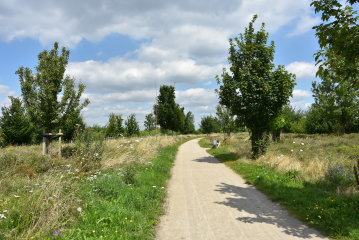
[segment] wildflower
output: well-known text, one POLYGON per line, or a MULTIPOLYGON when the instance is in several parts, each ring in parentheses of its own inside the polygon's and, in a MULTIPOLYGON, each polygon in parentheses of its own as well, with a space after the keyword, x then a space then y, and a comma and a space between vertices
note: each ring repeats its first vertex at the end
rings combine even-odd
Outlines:
POLYGON ((152 186, 155 187, 157 186, 152 186))
POLYGON ((6 219, 5 215, 4 214, 0 214, 0 218, 2 218, 6 219))
POLYGON ((16 197, 17 198, 21 196, 14 195, 14 197, 16 197))
POLYGON ((47 231, 50 229, 46 228, 46 232, 47 231))
POLYGON ((300 151, 303 151, 301 148, 300 151))
POLYGON ((293 149, 290 150, 293 152, 293 149))
POLYGON ((133 222, 131 219, 130 222, 133 222))
POLYGON ((82 208, 80 207, 76 209, 80 212, 82 212, 82 208))
POLYGON ((321 220, 321 216, 317 216, 320 218, 321 220))
POLYGON ((295 143, 294 141, 293 143, 295 143))
POLYGON ((304 143, 300 143, 303 145, 304 145, 304 143))
POLYGON ((95 153, 96 158, 99 154, 97 153, 95 153))
POLYGON ((256 177, 259 178, 259 176, 256 177))
POLYGON ((160 187, 163 189, 165 187, 160 187))
POLYGON ((7 212, 7 210, 2 211, 5 212, 7 212))
POLYGON ((281 156, 283 156, 282 154, 281 156))
POLYGON ((137 142, 139 142, 139 140, 134 140, 137 142))
POLYGON ((95 230, 93 230, 93 233, 95 233, 95 230))

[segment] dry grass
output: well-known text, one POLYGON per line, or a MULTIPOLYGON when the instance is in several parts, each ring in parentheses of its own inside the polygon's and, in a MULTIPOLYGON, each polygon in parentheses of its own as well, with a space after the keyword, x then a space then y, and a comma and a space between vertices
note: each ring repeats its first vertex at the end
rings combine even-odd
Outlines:
MULTIPOLYGON (((70 227, 80 213, 82 204, 77 196, 81 184, 94 176, 95 171, 107 169, 117 170, 128 165, 147 162, 156 155, 161 147, 171 146, 181 140, 181 136, 172 137, 157 136, 159 137, 124 138, 105 141, 101 164, 96 165, 91 157, 83 153, 74 154, 72 150, 75 144, 62 144, 63 149, 68 149, 67 154, 63 153, 62 159, 58 159, 58 143, 54 141, 53 146, 54 157, 42 156, 42 145, 10 147, 0 150, 0 212, 7 218, 0 218, 0 239, 5 238, 28 239, 32 237, 38 237, 47 235, 46 229, 58 230, 70 227)), ((193 136, 187 134, 183 139, 193 136)))

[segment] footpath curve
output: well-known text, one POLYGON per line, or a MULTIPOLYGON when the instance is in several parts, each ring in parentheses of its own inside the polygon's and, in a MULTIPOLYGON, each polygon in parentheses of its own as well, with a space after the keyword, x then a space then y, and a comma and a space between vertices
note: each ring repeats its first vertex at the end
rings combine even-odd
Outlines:
POLYGON ((287 210, 282 209, 280 205, 274 203, 252 185, 247 185, 241 177, 208 153, 205 148, 201 148, 198 144, 199 139, 195 139, 180 145, 172 170, 172 176, 168 184, 168 197, 165 204, 165 215, 160 217, 160 222, 156 228, 156 240, 175 240, 179 239, 194 240, 201 240, 238 239, 245 240, 249 239, 258 240, 263 239, 267 240, 292 239, 330 239, 320 234, 317 230, 310 228, 302 222, 290 216, 287 210))

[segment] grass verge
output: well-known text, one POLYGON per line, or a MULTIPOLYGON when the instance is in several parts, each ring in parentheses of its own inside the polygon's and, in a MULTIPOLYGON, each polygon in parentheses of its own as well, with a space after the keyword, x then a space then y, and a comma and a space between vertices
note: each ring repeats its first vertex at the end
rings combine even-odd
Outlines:
POLYGON ((151 239, 154 237, 153 228, 158 222, 158 216, 163 213, 163 204, 165 196, 166 182, 170 177, 170 171, 179 146, 185 142, 199 137, 193 137, 181 141, 172 146, 167 147, 160 149, 157 156, 149 162, 125 167, 120 174, 108 171, 99 172, 93 177, 88 179, 91 183, 84 181, 81 188, 81 199, 84 203, 84 209, 79 209, 82 213, 76 225, 66 231, 62 238, 67 239, 98 239, 102 238, 111 239, 151 239))
MULTIPOLYGON (((336 189, 332 183, 324 179, 320 179, 314 182, 300 179, 300 172, 292 168, 286 172, 278 171, 279 166, 274 163, 268 162, 260 158, 255 161, 240 156, 236 153, 230 151, 233 146, 225 145, 217 149, 210 149, 206 151, 211 154, 243 177, 248 184, 253 184, 273 201, 278 203, 288 209, 290 213, 299 219, 307 223, 308 226, 316 228, 324 234, 333 239, 359 239, 359 198, 357 194, 339 194, 338 185, 336 189)), ((199 144, 203 146, 205 141, 210 141, 210 139, 202 139, 199 144)))

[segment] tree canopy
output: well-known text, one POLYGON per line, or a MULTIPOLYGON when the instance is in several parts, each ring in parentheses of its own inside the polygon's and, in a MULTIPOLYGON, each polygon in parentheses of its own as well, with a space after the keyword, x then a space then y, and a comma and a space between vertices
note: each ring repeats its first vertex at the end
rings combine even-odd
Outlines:
MULTIPOLYGON (((249 24, 249 28, 246 27, 244 35, 240 33, 240 39, 235 38, 239 50, 235 49, 236 45, 233 43, 232 38, 229 39, 230 45, 228 61, 231 65, 230 70, 233 75, 229 75, 224 67, 222 75, 222 84, 219 89, 215 90, 219 98, 219 103, 228 107, 239 120, 241 122, 252 131, 251 139, 252 145, 252 157, 255 158, 261 153, 265 153, 268 141, 268 137, 265 133, 269 131, 269 123, 278 116, 283 106, 289 102, 289 97, 292 96, 292 92, 295 85, 295 75, 287 72, 283 66, 279 65, 276 70, 272 62, 274 59, 274 41, 271 42, 271 46, 266 46, 267 41, 269 34, 264 31, 264 22, 260 31, 254 34, 253 24, 257 18, 255 14, 253 19, 249 24)), ((216 75, 217 83, 221 85, 221 79, 216 75)))

